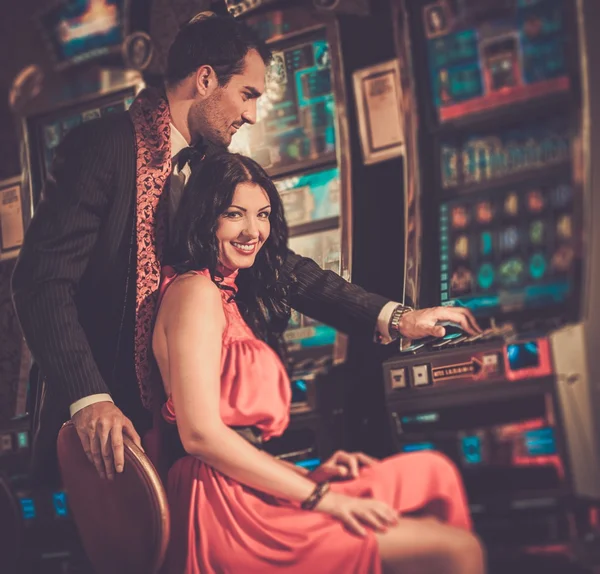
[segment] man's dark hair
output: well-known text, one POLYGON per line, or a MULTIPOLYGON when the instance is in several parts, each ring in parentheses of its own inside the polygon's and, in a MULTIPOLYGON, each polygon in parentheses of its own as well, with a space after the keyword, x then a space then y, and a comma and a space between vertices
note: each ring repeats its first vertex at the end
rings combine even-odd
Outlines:
POLYGON ((220 217, 230 206, 237 186, 244 183, 256 183, 267 193, 270 201, 270 235, 257 255, 253 266, 247 269, 240 269, 236 281, 238 291, 235 297, 242 315, 257 337, 266 341, 280 356, 285 362, 285 346, 282 336, 290 318, 289 297, 289 281, 283 279, 285 260, 287 256, 288 231, 280 196, 273 182, 260 165, 248 157, 226 152, 220 152, 202 161, 192 173, 184 191, 173 225, 172 243, 166 259, 180 274, 192 270, 208 269, 214 282, 222 289, 228 289, 218 268, 219 258, 219 244, 215 235, 220 217))
POLYGON ((193 73, 201 66, 208 65, 214 69, 220 86, 226 86, 233 75, 241 74, 244 69, 244 59, 249 50, 255 49, 267 65, 271 60, 271 51, 252 29, 242 22, 229 15, 214 15, 206 18, 193 19, 181 28, 169 50, 165 78, 167 85, 175 85, 193 73))

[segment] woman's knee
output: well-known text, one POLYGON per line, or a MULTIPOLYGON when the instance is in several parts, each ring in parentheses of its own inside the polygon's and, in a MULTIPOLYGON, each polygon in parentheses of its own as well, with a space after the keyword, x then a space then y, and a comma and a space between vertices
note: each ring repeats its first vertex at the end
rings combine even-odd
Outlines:
POLYGON ((454 565, 452 572, 464 574, 484 574, 486 570, 486 559, 484 546, 478 537, 472 533, 467 531, 460 530, 455 533, 447 548, 449 562, 454 565))
POLYGON ((485 553, 482 545, 476 536, 467 531, 443 524, 432 518, 402 518, 397 527, 382 535, 377 536, 382 564, 386 573, 451 574, 485 574, 485 553))

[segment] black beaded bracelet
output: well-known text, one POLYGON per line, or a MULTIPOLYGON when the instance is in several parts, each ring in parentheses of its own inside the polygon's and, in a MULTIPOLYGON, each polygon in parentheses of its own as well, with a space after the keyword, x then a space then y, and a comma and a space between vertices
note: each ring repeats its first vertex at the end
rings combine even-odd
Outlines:
POLYGON ((306 500, 301 503, 301 508, 305 510, 313 510, 318 504, 324 496, 329 490, 330 486, 329 482, 325 481, 317 485, 314 490, 311 494, 306 500))

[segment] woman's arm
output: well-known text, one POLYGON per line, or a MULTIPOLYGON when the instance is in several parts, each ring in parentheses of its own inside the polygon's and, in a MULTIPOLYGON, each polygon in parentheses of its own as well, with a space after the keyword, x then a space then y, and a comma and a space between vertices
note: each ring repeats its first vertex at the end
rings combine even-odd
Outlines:
POLYGON ((220 294, 217 287, 206 277, 196 275, 177 280, 166 293, 158 315, 155 336, 155 349, 161 348, 160 339, 164 336, 168 373, 164 372, 166 365, 157 355, 159 365, 167 381, 176 414, 179 433, 186 452, 199 458, 217 470, 246 485, 272 495, 294 501, 302 501, 308 498, 315 488, 315 483, 283 461, 279 461, 270 455, 257 449, 224 424, 220 416, 220 381, 222 338, 225 321, 220 294))

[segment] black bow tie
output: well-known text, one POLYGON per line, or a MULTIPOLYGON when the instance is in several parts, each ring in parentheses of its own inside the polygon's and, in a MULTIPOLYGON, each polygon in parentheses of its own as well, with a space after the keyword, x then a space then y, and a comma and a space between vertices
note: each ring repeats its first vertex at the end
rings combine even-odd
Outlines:
POLYGON ((175 156, 174 160, 179 172, 184 168, 186 164, 190 163, 191 169, 197 161, 202 160, 206 152, 206 147, 202 142, 193 146, 185 147, 175 156))

